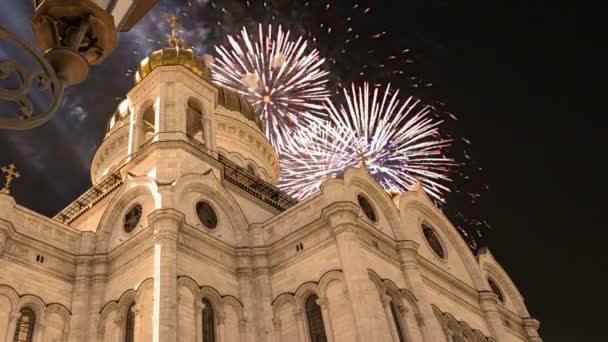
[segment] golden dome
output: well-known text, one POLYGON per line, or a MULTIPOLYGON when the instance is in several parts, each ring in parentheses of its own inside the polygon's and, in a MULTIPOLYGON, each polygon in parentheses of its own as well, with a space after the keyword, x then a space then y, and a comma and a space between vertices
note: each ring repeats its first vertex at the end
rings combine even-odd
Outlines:
POLYGON ((156 67, 161 66, 182 65, 195 74, 209 82, 211 82, 211 77, 210 70, 191 49, 181 48, 178 46, 173 47, 169 47, 150 53, 146 59, 142 60, 135 75, 135 83, 137 84, 155 69, 156 67))

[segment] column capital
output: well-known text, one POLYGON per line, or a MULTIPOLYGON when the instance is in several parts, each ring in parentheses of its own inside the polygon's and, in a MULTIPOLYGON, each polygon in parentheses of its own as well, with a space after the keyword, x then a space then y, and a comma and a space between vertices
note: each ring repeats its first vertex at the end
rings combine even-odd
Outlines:
POLYGON ((482 310, 485 305, 487 310, 488 309, 494 308, 495 310, 495 305, 499 302, 498 297, 495 293, 491 291, 481 290, 482 291, 478 291, 478 295, 479 301, 482 306, 482 310))
POLYGON ((8 232, 0 226, 0 255, 2 255, 8 243, 8 232))
POLYGON ((401 240, 396 242, 396 246, 398 251, 408 252, 417 254, 420 245, 416 242, 412 240, 401 240))
POLYGON ((328 297, 321 297, 316 300, 316 304, 320 306, 322 310, 323 310, 327 309, 329 302, 327 298, 328 297))
POLYGON ((280 330, 281 328, 281 320, 277 318, 273 318, 273 323, 274 327, 276 330, 280 330))
POLYGON ((385 308, 390 306, 391 300, 392 302, 392 297, 386 294, 380 294, 380 297, 382 304, 385 308))
POLYGON ((17 320, 18 319, 22 316, 22 313, 19 311, 14 311, 9 314, 9 318, 17 320))
POLYGON ((225 324, 226 316, 223 312, 219 312, 218 314, 217 323, 218 325, 222 325, 225 324))
POLYGON ((200 311, 201 311, 205 308, 205 304, 201 301, 195 301, 194 305, 195 309, 195 310, 200 311))
POLYGON ((525 328, 529 328, 533 329, 538 330, 540 326, 540 322, 534 318, 528 317, 529 318, 525 318, 522 320, 522 324, 525 328))
POLYGON ((163 221, 169 221, 177 224, 181 226, 184 221, 184 214, 174 209, 170 208, 163 209, 157 209, 148 215, 148 221, 150 225, 154 225, 163 221))
POLYGON ((352 226, 354 227, 360 211, 360 208, 355 204, 351 202, 338 202, 330 205, 322 210, 321 216, 323 221, 327 222, 331 229, 335 230, 345 225, 352 226))

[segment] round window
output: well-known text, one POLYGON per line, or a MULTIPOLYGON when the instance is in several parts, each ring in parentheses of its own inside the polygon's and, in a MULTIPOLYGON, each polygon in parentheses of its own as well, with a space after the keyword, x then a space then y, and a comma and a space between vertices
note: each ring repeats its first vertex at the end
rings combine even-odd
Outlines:
POLYGON ((362 210, 366 216, 370 221, 375 222, 377 221, 377 217, 374 209, 372 205, 366 197, 362 195, 358 195, 358 202, 362 210))
POLYGON ((136 227, 140 220, 142 215, 142 206, 139 204, 135 204, 126 212, 124 217, 123 224, 124 231, 128 233, 132 232, 136 227))
POLYGON ((488 279, 488 282, 491 289, 497 296, 500 302, 504 303, 504 297, 499 287, 492 279, 488 279))
POLYGON ((216 228, 217 224, 217 216, 214 210, 208 203, 204 201, 197 202, 196 209, 197 215, 199 219, 207 228, 212 229, 216 228))
POLYGON ((429 226, 423 223, 422 226, 424 236, 431 248, 441 259, 445 259, 445 252, 441 243, 434 230, 429 226))

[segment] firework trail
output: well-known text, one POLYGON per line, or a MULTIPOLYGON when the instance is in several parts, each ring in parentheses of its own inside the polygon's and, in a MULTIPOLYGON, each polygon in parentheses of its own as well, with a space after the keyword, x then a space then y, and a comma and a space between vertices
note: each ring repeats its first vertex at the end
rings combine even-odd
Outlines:
POLYGON ((329 93, 326 87, 328 72, 322 69, 325 59, 320 57, 318 50, 309 48, 307 41, 301 37, 292 41, 289 31, 285 32, 280 26, 276 29, 269 24, 265 32, 261 23, 258 27, 258 34, 253 41, 246 28, 243 28, 240 35, 236 37, 228 36, 229 46, 216 46, 216 52, 219 57, 214 60, 212 72, 214 81, 236 91, 253 104, 263 123, 266 135, 275 148, 280 152, 286 141, 301 125, 320 121, 323 116, 323 104, 329 93))
POLYGON ((403 101, 399 98, 399 91, 392 91, 389 84, 382 94, 377 87, 370 91, 369 83, 357 87, 353 84, 350 91, 344 88, 344 104, 337 106, 330 100, 326 100, 325 109, 329 119, 326 123, 307 126, 300 131, 286 144, 281 161, 281 178, 279 186, 294 197, 303 198, 316 191, 325 179, 337 176, 347 168, 363 161, 369 172, 386 190, 399 193, 407 191, 418 181, 423 184, 427 193, 440 202, 444 202, 443 194, 450 191, 450 171, 457 163, 446 156, 444 151, 450 147, 451 140, 440 137, 439 128, 443 121, 435 119, 433 107, 421 105, 419 100, 410 97, 403 101))

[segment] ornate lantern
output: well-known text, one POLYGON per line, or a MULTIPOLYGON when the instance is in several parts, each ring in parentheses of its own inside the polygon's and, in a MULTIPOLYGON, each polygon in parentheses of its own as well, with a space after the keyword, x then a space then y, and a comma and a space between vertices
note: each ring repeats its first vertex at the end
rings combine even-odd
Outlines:
POLYGON ((34 58, 42 70, 31 71, 26 69, 14 60, 0 60, 0 81, 15 73, 19 79, 19 89, 0 89, 0 100, 16 103, 19 108, 14 118, 0 117, 0 128, 26 129, 38 126, 49 120, 60 106, 64 88, 81 82, 87 78, 89 65, 100 64, 117 45, 117 33, 127 31, 136 23, 156 4, 159 0, 33 0, 34 12, 32 20, 32 29, 38 46, 45 51, 44 59, 38 57, 34 50, 12 33, 0 26, 0 39, 9 41, 26 51, 34 58), (50 90, 53 96, 53 101, 45 113, 33 116, 33 108, 29 95, 33 81, 37 83, 38 89, 43 91, 50 90))

